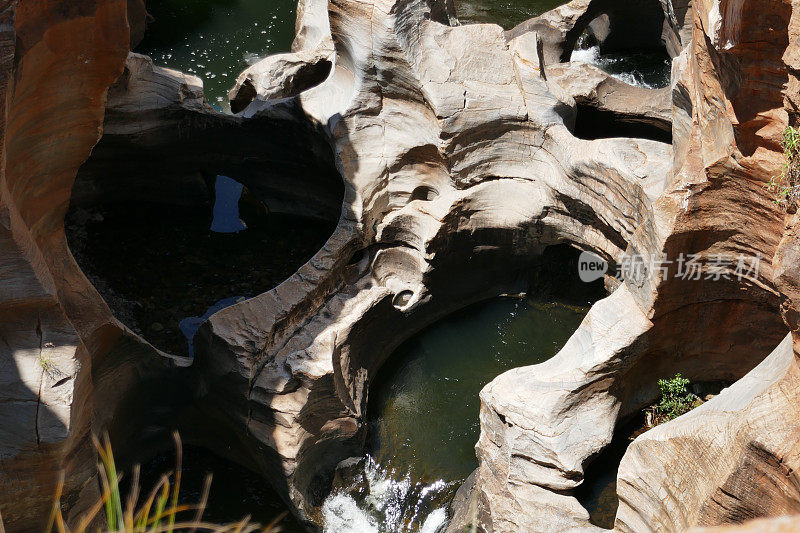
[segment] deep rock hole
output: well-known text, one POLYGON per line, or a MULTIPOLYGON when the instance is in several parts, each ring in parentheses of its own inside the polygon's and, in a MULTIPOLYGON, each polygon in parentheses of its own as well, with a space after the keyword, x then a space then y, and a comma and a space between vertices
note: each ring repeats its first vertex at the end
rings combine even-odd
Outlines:
MULTIPOLYGON (((366 456, 343 462, 337 470, 330 495, 323 506, 324 521, 332 532, 349 520, 372 520, 388 531, 434 531, 447 512, 450 502, 459 486, 477 466, 474 447, 480 431, 477 414, 480 404, 478 394, 483 386, 503 372, 512 368, 543 362, 556 354, 578 326, 593 302, 606 295, 602 280, 584 284, 578 278, 578 259, 580 252, 567 244, 549 247, 520 274, 529 296, 496 297, 463 308, 414 334, 390 354, 375 355, 385 360, 370 383, 366 419, 366 456)), ((395 307, 407 304, 401 296, 412 291, 401 291, 394 300, 395 307)))
POLYGON ((305 157, 306 167, 275 167, 260 144, 259 125, 254 123, 245 130, 219 128, 194 134, 197 143, 174 146, 158 139, 145 148, 128 139, 104 138, 77 175, 65 224, 68 243, 74 258, 119 320, 159 349, 175 355, 194 355, 191 340, 198 327, 214 312, 274 288, 288 278, 323 246, 336 227, 343 194, 342 180, 323 158, 305 157))
MULTIPOLYGON (((606 529, 613 529, 619 504, 617 489, 617 477, 620 464, 629 446, 634 439, 652 428, 653 421, 647 414, 659 401, 655 401, 651 406, 640 410, 618 423, 610 444, 591 460, 584 473, 584 481, 573 494, 589 513, 591 524, 606 529)), ((687 389, 698 398, 698 402, 705 402, 717 395, 732 383, 727 381, 698 381, 691 384, 687 389)))
POLYGON ((434 200, 439 194, 437 190, 430 186, 422 185, 415 188, 412 192, 410 196, 411 201, 417 200, 428 201, 434 200))
POLYGON ((248 195, 230 197, 230 184, 225 191, 218 191, 215 207, 211 194, 203 204, 177 205, 154 200, 145 202, 101 204, 70 209, 67 219, 68 242, 78 263, 119 319, 158 348, 173 354, 191 354, 190 340, 202 322, 214 312, 273 288, 289 277, 323 245, 335 227, 335 223, 284 213, 270 213, 267 206, 248 195), (220 202, 229 202, 221 208, 220 202))
POLYGON ((587 140, 622 137, 647 139, 664 143, 672 143, 672 132, 661 128, 653 124, 631 117, 624 116, 587 105, 577 105, 577 112, 574 131, 576 137, 587 140))
POLYGON ((620 463, 634 437, 641 433, 645 418, 644 411, 638 413, 630 420, 619 426, 614 435, 611 442, 598 456, 594 458, 585 470, 583 482, 575 492, 575 496, 578 500, 587 510, 590 516, 590 523, 605 529, 613 529, 619 502, 617 494, 617 475, 620 463))

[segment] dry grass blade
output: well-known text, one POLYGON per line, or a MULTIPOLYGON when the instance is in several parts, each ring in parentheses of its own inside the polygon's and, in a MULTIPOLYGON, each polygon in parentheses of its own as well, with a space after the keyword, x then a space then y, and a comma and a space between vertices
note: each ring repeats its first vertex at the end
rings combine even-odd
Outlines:
POLYGON ((85 515, 82 516, 79 521, 75 531, 79 533, 85 532, 88 528, 91 522, 93 521, 105 504, 105 500, 101 497, 101 499, 96 502, 85 515))
POLYGON ((257 526, 251 526, 247 530, 234 529, 234 527, 243 525, 239 523, 229 526, 222 526, 218 524, 207 522, 185 521, 187 522, 177 522, 172 525, 173 529, 169 529, 170 525, 168 524, 147 530, 147 533, 167 533, 171 531, 181 531, 193 529, 203 531, 214 533, 222 533, 230 531, 242 531, 242 533, 249 533, 258 529, 257 526))
MULTIPOLYGON (((200 522, 201 519, 206 507, 211 484, 212 480, 212 474, 207 474, 204 480, 204 484, 202 493, 200 501, 197 507, 197 510, 194 519, 195 522, 200 522)), ((191 528, 191 533, 195 533, 195 528, 191 528)))
POLYGON ((161 491, 164 484, 168 484, 168 480, 166 476, 162 476, 158 484, 152 489, 150 494, 142 507, 136 515, 137 530, 143 531, 148 522, 153 504, 159 491, 161 491))
MULTIPOLYGON (((173 431, 173 438, 176 448, 176 461, 175 480, 175 484, 173 489, 172 500, 171 504, 173 509, 177 506, 178 496, 180 491, 182 468, 182 444, 178 431, 173 431)), ((176 515, 172 514, 169 519, 170 526, 174 525, 176 515)))
POLYGON ((60 503, 61 495, 63 490, 64 482, 64 474, 62 471, 60 474, 58 483, 56 489, 56 493, 51 513, 49 517, 47 526, 46 531, 50 532, 53 528, 57 519, 57 515, 61 513, 60 507, 60 503))
POLYGON ((134 512, 139 496, 139 488, 140 468, 138 464, 134 466, 131 489, 126 502, 126 506, 124 514, 124 523, 127 531, 132 531, 134 524, 134 512))
POLYGON ((264 530, 273 533, 280 533, 281 528, 278 527, 279 522, 280 522, 288 515, 288 511, 284 511, 276 516, 270 523, 265 526, 264 530))
MULTIPOLYGON (((207 506, 212 477, 209 473, 206 477, 200 500, 196 505, 179 504, 183 455, 180 437, 176 432, 173 436, 176 447, 176 470, 161 476, 159 483, 153 489, 137 511, 140 493, 140 469, 137 464, 133 470, 130 492, 124 500, 126 507, 122 506, 123 498, 120 493, 120 483, 123 477, 117 471, 108 434, 104 435, 102 442, 95 436, 91 437, 99 458, 97 466, 101 495, 98 501, 78 520, 75 529, 70 529, 63 517, 60 502, 64 485, 64 474, 60 476, 55 499, 49 518, 46 533, 85 533, 104 507, 106 513, 107 533, 171 533, 178 531, 221 533, 250 533, 257 531, 277 533, 274 527, 287 513, 280 515, 263 530, 258 524, 250 524, 250 516, 232 524, 222 525, 202 521, 202 516, 207 506), (193 521, 178 521, 178 514, 195 511, 193 521)), ((4 533, 2 519, 0 515, 0 533, 4 533)))
MULTIPOLYGON (((249 533, 258 529, 258 525, 250 524, 250 517, 249 515, 240 521, 231 525, 231 529, 232 533, 249 533)), ((269 531, 266 528, 265 531, 269 531)))
POLYGON ((152 519, 148 520, 147 525, 151 525, 156 528, 160 526, 161 520, 164 516, 164 511, 169 498, 170 488, 169 480, 165 474, 163 477, 162 489, 161 494, 157 497, 155 513, 152 519))

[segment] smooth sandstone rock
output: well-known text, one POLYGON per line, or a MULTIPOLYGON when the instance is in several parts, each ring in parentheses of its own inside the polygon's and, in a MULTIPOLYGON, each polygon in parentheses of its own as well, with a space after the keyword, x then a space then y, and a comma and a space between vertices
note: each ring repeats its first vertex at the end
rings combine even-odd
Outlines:
MULTIPOLYGON (((675 278, 674 264, 665 276, 655 271, 636 284, 629 280, 608 299, 598 302, 562 351, 548 363, 502 375, 482 390, 481 437, 477 447, 480 464, 476 484, 480 528, 490 531, 594 529, 585 511, 568 492, 581 483, 585 466, 610 440, 617 422, 656 398, 655 380, 678 371, 695 379, 730 379, 742 375, 759 362, 777 343, 782 328, 774 322, 777 298, 769 263, 782 231, 782 214, 768 207, 763 185, 783 159, 774 142, 786 119, 773 89, 770 104, 742 96, 765 82, 777 86, 786 34, 765 34, 757 22, 750 28, 739 18, 733 46, 707 47, 714 42, 704 31, 708 6, 695 4, 693 37, 673 70, 676 163, 666 192, 654 203, 653 226, 643 224, 631 240, 630 251, 674 258, 679 252, 709 254, 724 250, 762 258, 760 277, 741 284, 691 284, 675 278), (594 312, 611 319, 618 327, 599 326, 590 337, 585 330, 595 325, 594 312), (731 338, 726 351, 717 352, 709 335, 731 338), (765 55, 751 56, 748 40, 764 42, 765 55), (737 58, 738 69, 731 73, 721 54, 737 58), (729 203, 749 205, 744 213, 729 203), (730 76, 743 75, 733 87, 730 76), (760 221, 755 233, 753 216, 760 221), (618 304, 629 297, 635 302, 618 304)), ((673 432, 712 442, 720 440, 720 429, 700 411, 645 434, 634 442, 620 465, 620 503, 616 530, 680 530, 702 522, 717 523, 792 511, 794 501, 754 472, 769 472, 772 459, 749 452, 746 433, 741 445, 725 439, 713 458, 723 456, 732 469, 702 473, 707 448, 669 437, 663 444, 655 437, 673 432), (731 488, 735 496, 729 499, 713 497, 731 488), (762 502, 758 512, 749 498, 762 502), (702 417, 709 425, 690 424, 702 417), (636 453, 646 445, 648 453, 636 453)), ((782 460, 792 460, 793 425, 786 400, 774 409, 787 417, 766 448, 782 460)), ((768 409, 732 411, 730 424, 769 428, 768 409)), ((748 10, 764 10, 773 16, 773 29, 790 26, 785 6, 748 4, 748 10)), ((732 396, 726 393, 707 404, 728 411, 732 396)), ((796 364, 786 342, 781 346, 790 376, 796 364)), ((755 429, 753 439, 768 438, 755 429)), ((773 380, 785 379, 778 371, 773 380)))
POLYGON ((99 399, 92 390, 92 359, 81 338, 95 311, 83 299, 91 290, 69 255, 63 236, 63 219, 77 166, 87 157, 100 135, 107 89, 120 73, 130 43, 125 1, 112 0, 104 3, 38 2, 6 2, 0 5, 0 93, 4 103, 1 124, 3 165, 0 177, 0 401, 0 508, 7 530, 18 531, 43 529, 52 506, 60 471, 64 474, 64 496, 71 501, 74 514, 89 505, 98 492, 91 482, 94 460, 88 436, 94 400, 99 399))
POLYGON ((86 436, 107 429, 122 458, 148 443, 141 429, 156 435, 177 424, 186 438, 246 464, 269 479, 311 529, 320 527, 319 509, 341 460, 361 454, 370 383, 390 354, 410 333, 470 303, 515 289, 546 246, 566 242, 620 265, 626 254, 697 254, 702 261, 721 253, 761 258, 761 271, 745 280, 691 281, 648 268, 642 278, 618 280, 615 292, 597 304, 559 354, 545 364, 506 372, 481 390, 479 468, 462 494, 461 513, 476 513, 482 531, 554 531, 596 528, 571 492, 581 483, 586 466, 610 441, 617 423, 657 398, 656 379, 680 371, 693 379, 743 380, 699 410, 638 438, 620 465, 619 530, 666 530, 788 512, 797 502, 778 465, 796 463, 796 360, 785 332, 777 306, 783 300, 785 321, 796 329, 795 219, 784 234, 782 215, 763 186, 781 162, 779 136, 787 120, 781 87, 791 111, 795 20, 787 2, 639 2, 624 9, 607 1, 577 0, 507 32, 492 24, 457 26, 449 1, 303 0, 298 5, 297 37, 291 54, 266 59, 241 76, 233 98, 246 108, 235 118, 209 109, 199 80, 126 52, 130 38, 124 2, 75 4, 83 17, 51 19, 50 5, 23 2, 2 12, 0 87, 7 91, 3 146, 7 163, 0 181, 0 332, 2 336, 0 376, 0 511, 13 528, 36 528, 52 498, 58 469, 64 467, 74 515, 92 498, 93 457, 86 436), (282 201, 282 210, 339 219, 337 230, 311 260, 277 288, 213 314, 196 336, 194 362, 161 353, 121 324, 74 264, 63 236, 63 218, 69 203, 94 203, 118 194, 175 196, 187 186, 203 188, 199 175, 242 151, 253 154, 251 192, 282 201), (592 68, 561 64, 579 36, 599 16, 608 17, 591 28, 605 47, 664 46, 675 59, 671 89, 647 92, 620 85, 592 68), (640 136, 586 140, 575 136, 581 105, 672 132, 673 146, 640 136), (167 178, 148 182, 148 161, 158 161, 167 178), (625 20, 646 15, 640 29, 624 35, 625 20), (116 178, 106 171, 121 161, 137 162, 116 178), (710 465, 702 453, 720 443, 720 460, 710 465), (74 46, 50 49, 40 43, 49 39, 74 46), (687 489, 674 498, 663 498, 674 486, 687 489), (80 43, 65 37, 77 33, 93 36, 80 43), (42 100, 42 94, 60 94, 59 101, 42 100), (87 71, 85 53, 96 59, 87 71))
POLYGON ((233 89, 229 93, 232 112, 237 113, 242 111, 257 97, 264 100, 289 98, 320 84, 327 78, 331 71, 332 63, 333 43, 327 42, 314 51, 302 51, 295 53, 273 55, 259 61, 240 74, 233 89))
MULTIPOLYGON (((201 330, 197 343, 197 367, 213 385, 208 394, 230 420, 231 414, 275 455, 261 468, 286 475, 288 496, 311 519, 340 459, 358 453, 369 380, 409 331, 469 302, 504 291, 544 246, 566 240, 615 260, 625 251, 626 242, 649 215, 650 203, 666 186, 671 157, 669 145, 642 139, 577 140, 568 130, 569 105, 552 93, 537 68, 517 61, 500 28, 492 25, 449 27, 435 21, 436 13, 420 2, 398 7, 389 2, 374 2, 367 16, 356 3, 336 2, 329 7, 330 30, 340 44, 328 80, 296 96, 310 117, 328 126, 346 188, 345 206, 339 228, 323 250, 293 277, 271 292, 218 313, 201 330), (347 260, 357 249, 364 249, 364 260, 347 260)), ((271 109, 269 91, 244 113, 255 118, 271 109)), ((313 18, 306 7, 302 17, 313 18)))

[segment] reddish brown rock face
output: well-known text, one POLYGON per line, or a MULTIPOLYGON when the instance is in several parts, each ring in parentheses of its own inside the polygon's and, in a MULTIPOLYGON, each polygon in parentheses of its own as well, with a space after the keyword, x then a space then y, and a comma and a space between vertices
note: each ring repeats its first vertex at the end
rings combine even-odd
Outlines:
MULTIPOLYGON (((776 284, 782 297, 781 308, 783 319, 793 332, 796 352, 800 352, 800 337, 797 332, 800 325, 800 217, 796 214, 787 220, 780 244, 774 257, 776 284)), ((785 91, 785 107, 792 125, 797 127, 800 98, 800 9, 794 8, 788 30, 789 42, 783 57, 787 68, 788 85, 785 91)))
POLYGON ((3 174, 0 178, 0 279, 0 339, 0 449, 0 510, 10 530, 40 530, 53 501, 59 470, 65 469, 65 500, 74 504, 77 511, 95 489, 88 482, 94 465, 87 438, 92 415, 92 363, 84 344, 91 307, 83 306, 85 294, 91 292, 67 249, 62 228, 74 176, 101 134, 107 89, 120 74, 129 46, 125 0, 63 0, 50 2, 24 0, 6 3, 0 14, 7 32, 0 36, 0 92, 4 102, 3 174), (73 398, 82 401, 81 409, 72 409, 73 398))

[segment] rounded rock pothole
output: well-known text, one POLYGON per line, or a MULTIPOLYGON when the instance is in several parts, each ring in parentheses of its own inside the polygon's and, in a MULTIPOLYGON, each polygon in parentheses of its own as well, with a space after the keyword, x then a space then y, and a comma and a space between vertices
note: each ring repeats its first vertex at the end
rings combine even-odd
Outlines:
POLYGON ((70 209, 66 221, 66 230, 69 246, 77 262, 119 320, 159 349, 175 355, 193 355, 191 340, 199 327, 214 312, 272 289, 288 278, 320 249, 335 229, 336 222, 291 214, 270 212, 267 206, 256 199, 238 181, 219 175, 215 183, 216 197, 210 195, 207 201, 185 204, 159 202, 157 196, 150 201, 100 203, 70 209))

